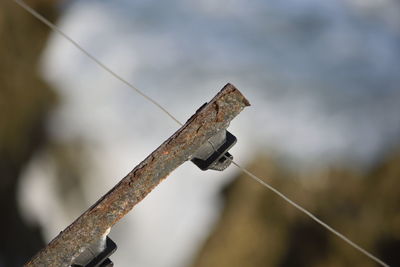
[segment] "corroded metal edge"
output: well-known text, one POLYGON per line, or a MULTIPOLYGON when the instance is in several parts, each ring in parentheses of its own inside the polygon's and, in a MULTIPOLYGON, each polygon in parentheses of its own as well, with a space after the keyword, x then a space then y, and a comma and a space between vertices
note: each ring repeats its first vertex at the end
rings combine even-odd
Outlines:
POLYGON ((44 248, 35 255, 25 266, 68 266, 89 244, 98 239, 149 193, 174 170, 190 158, 202 144, 219 131, 227 128, 231 120, 239 114, 245 107, 250 105, 247 99, 231 84, 227 84, 211 101, 199 109, 184 125, 137 166, 123 179, 55 238, 44 248))

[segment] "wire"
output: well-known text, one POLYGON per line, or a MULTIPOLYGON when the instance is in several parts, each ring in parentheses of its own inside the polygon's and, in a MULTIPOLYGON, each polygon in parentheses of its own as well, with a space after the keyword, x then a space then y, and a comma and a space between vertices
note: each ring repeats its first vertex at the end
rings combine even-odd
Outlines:
MULTIPOLYGON (((184 125, 164 107, 156 101, 134 86, 128 81, 117 74, 105 65, 60 29, 54 24, 33 9, 21 0, 12 0, 50 28, 62 36, 93 61, 104 70, 129 87, 135 91, 140 95, 152 103, 165 113, 180 126, 184 125)), ((382 266, 389 267, 389 265, 384 262, 353 242, 348 238, 331 227, 319 219, 310 212, 287 197, 282 193, 255 175, 229 158, 224 155, 224 157, 232 162, 237 167, 256 181, 276 194, 284 200, 308 216, 316 222, 343 240, 357 250, 382 266)), ((213 144, 209 141, 215 151, 213 144)))
POLYGON ((258 177, 249 171, 232 160, 230 161, 238 168, 249 176, 256 181, 273 192, 291 205, 308 216, 313 220, 340 238, 354 248, 379 264, 386 267, 390 266, 384 262, 367 251, 333 228, 319 219, 309 211, 290 199, 282 193, 275 188, 258 177))
POLYGON ((29 6, 22 0, 12 0, 35 17, 54 31, 61 35, 93 61, 104 70, 129 87, 135 91, 140 95, 152 103, 169 116, 173 120, 181 126, 184 125, 164 107, 152 98, 137 88, 125 79, 113 71, 99 60, 80 45, 70 37, 54 24, 40 14, 29 6))

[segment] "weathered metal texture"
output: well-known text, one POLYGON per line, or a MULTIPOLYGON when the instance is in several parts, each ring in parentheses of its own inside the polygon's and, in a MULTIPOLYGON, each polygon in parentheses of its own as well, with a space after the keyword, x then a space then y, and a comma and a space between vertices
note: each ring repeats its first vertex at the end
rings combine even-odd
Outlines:
POLYGON ((227 128, 231 120, 241 112, 243 108, 250 105, 248 101, 233 85, 227 84, 209 103, 201 108, 175 133, 152 153, 106 194, 49 243, 46 247, 37 253, 25 266, 69 266, 73 260, 95 240, 99 239, 102 235, 128 212, 176 168, 191 158, 197 149, 220 130, 227 128))

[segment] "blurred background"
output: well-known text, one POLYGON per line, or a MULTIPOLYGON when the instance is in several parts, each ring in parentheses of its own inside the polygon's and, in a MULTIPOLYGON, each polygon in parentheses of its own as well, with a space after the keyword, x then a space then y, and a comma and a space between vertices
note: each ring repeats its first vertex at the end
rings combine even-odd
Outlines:
MULTIPOLYGON (((357 243, 392 266, 400 266, 400 36, 400 2, 393 0, 299 0, 277 1, 212 0, 181 1, 26 0, 29 5, 55 23, 71 37, 112 69, 159 102, 182 121, 186 121, 204 102, 209 101, 228 81, 236 85, 252 104, 233 121, 229 129, 239 140, 232 152, 236 161, 264 179, 357 243)), ((39 22, 11 1, 0 1, 0 200, 1 220, 0 266, 20 266, 105 193, 178 128, 176 124, 150 103, 103 71, 68 42, 39 22)), ((231 266, 376 266, 373 262, 334 236, 232 166, 223 172, 202 172, 189 162, 174 172, 112 229, 110 237, 120 246, 112 258, 116 266, 231 266)))

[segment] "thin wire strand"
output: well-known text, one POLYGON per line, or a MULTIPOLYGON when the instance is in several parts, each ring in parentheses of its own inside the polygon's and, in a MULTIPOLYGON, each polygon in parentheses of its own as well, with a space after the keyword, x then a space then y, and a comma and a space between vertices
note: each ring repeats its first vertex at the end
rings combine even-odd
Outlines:
POLYGON ((260 184, 267 188, 297 209, 325 228, 357 250, 371 259, 382 266, 389 267, 389 265, 384 262, 367 251, 333 228, 319 219, 309 211, 290 199, 282 193, 275 188, 258 177, 249 171, 232 160, 230 161, 238 168, 260 184))
POLYGON ((61 35, 66 39, 73 45, 82 52, 99 66, 107 72, 126 85, 135 91, 143 97, 152 103, 169 116, 173 120, 181 126, 184 125, 180 121, 165 108, 160 104, 152 98, 137 88, 125 79, 113 71, 99 60, 80 45, 70 37, 54 24, 40 14, 29 6, 22 0, 12 0, 16 3, 35 17, 54 31, 61 35))
MULTIPOLYGON (((129 82, 117 74, 104 64, 56 26, 56 25, 52 23, 21 0, 12 0, 54 31, 61 35, 104 70, 129 87, 135 91, 140 95, 152 103, 165 113, 180 126, 184 125, 164 107, 156 101, 134 86, 129 82)), ((287 202, 308 216, 316 222, 337 236, 357 250, 382 266, 387 267, 390 266, 367 251, 322 221, 310 212, 287 197, 282 193, 243 167, 224 155, 225 158, 229 160, 238 168, 259 183, 273 192, 287 202)), ((211 144, 214 149, 215 150, 214 146, 211 144)))

